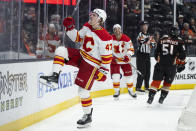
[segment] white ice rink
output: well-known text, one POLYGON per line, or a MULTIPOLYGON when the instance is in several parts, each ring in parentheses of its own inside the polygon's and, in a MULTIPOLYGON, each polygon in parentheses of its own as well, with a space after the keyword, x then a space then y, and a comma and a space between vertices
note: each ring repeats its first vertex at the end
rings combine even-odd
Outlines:
POLYGON ((130 98, 128 94, 121 95, 119 101, 114 101, 112 96, 108 96, 99 98, 94 98, 93 101, 94 110, 93 113, 93 121, 91 127, 84 129, 77 129, 76 121, 83 115, 82 110, 80 104, 78 104, 51 117, 33 125, 22 130, 23 131, 80 131, 78 130, 85 131, 176 131, 177 123, 183 109, 187 103, 193 90, 178 90, 176 91, 171 91, 166 99, 162 105, 158 104, 158 99, 161 93, 157 93, 154 100, 152 105, 148 106, 146 103, 147 99, 147 95, 139 95, 137 99, 130 98))

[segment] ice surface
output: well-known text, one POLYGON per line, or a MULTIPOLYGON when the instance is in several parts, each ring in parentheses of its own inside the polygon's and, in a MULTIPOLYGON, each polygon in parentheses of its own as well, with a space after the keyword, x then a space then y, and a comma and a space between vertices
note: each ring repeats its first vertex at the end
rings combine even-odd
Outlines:
POLYGON ((119 101, 115 101, 112 96, 108 96, 99 98, 94 98, 93 101, 94 110, 93 113, 93 121, 91 127, 84 129, 77 129, 76 121, 82 117, 83 114, 80 103, 51 117, 33 125, 22 130, 23 131, 80 131, 78 130, 85 131, 176 131, 179 118, 183 109, 187 103, 193 90, 178 90, 174 91, 170 91, 168 96, 162 105, 158 104, 158 100, 160 95, 160 92, 157 93, 153 102, 150 106, 146 103, 147 99, 147 95, 140 95, 135 99, 131 98, 128 94, 124 94, 120 95, 119 101))

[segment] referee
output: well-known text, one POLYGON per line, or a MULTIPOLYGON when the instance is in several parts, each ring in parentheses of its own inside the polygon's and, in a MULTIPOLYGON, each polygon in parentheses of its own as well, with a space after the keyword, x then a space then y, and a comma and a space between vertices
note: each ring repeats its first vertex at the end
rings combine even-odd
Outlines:
POLYGON ((141 89, 141 87, 144 79, 144 84, 146 92, 147 91, 149 87, 150 70, 151 66, 150 57, 151 47, 152 49, 155 45, 155 41, 153 37, 154 36, 150 36, 147 31, 148 31, 148 29, 149 25, 147 21, 142 21, 141 24, 141 31, 138 35, 137 40, 137 46, 136 61, 137 69, 143 74, 141 75, 138 74, 137 79, 136 88, 136 92, 139 93, 144 93, 145 91, 141 89))

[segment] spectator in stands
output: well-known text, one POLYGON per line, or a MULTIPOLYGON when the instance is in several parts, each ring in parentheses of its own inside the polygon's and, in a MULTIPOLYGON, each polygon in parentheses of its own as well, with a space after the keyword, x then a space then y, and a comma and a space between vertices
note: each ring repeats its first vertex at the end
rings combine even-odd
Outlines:
POLYGON ((150 11, 151 7, 150 0, 144 0, 144 12, 147 13, 150 11))
POLYGON ((126 13, 130 13, 130 11, 129 7, 131 3, 131 0, 125 0, 124 3, 123 8, 124 6, 124 12, 126 13))
POLYGON ((190 20, 190 28, 195 34, 196 32, 196 25, 195 20, 196 19, 192 18, 190 20))
POLYGON ((183 41, 184 40, 186 48, 187 48, 187 53, 190 54, 190 45, 192 45, 194 40, 195 40, 195 35, 193 31, 189 28, 189 24, 188 23, 184 23, 184 28, 181 32, 182 36, 183 41))
POLYGON ((160 32, 159 31, 155 31, 154 35, 154 39, 156 43, 158 43, 160 38, 160 32))
POLYGON ((27 8, 27 14, 25 11, 23 23, 22 35, 23 33, 22 39, 25 46, 26 50, 29 55, 33 55, 35 54, 37 39, 37 26, 36 15, 35 8, 33 7, 29 7, 31 8, 27 8))
POLYGON ((61 25, 60 21, 61 23, 61 18, 59 14, 54 14, 51 16, 51 20, 50 23, 55 25, 55 28, 57 31, 61 31, 62 28, 61 25))
POLYGON ((181 32, 181 33, 184 39, 185 37, 185 40, 188 40, 185 42, 192 43, 191 40, 195 39, 195 34, 194 33, 190 28, 189 24, 188 23, 184 23, 184 28, 181 32))
POLYGON ((54 57, 54 53, 57 47, 59 47, 61 44, 59 38, 57 34, 57 30, 54 24, 49 24, 48 31, 48 32, 45 37, 43 36, 39 39, 37 45, 36 50, 36 54, 37 58, 44 58, 42 57, 48 58, 52 58, 54 57))
MULTIPOLYGON (((121 7, 120 7, 121 5, 119 0, 108 0, 107 2, 107 6, 106 10, 108 15, 107 18, 107 30, 111 33, 114 31, 112 30, 113 28, 112 26, 116 23, 120 23, 121 21, 122 20, 118 18, 121 18, 121 13, 118 13, 121 11, 121 7), (113 14, 117 14, 115 16, 115 18, 113 14)), ((125 14, 127 14, 126 12, 125 14)))
POLYGON ((170 15, 172 14, 172 10, 171 5, 169 0, 163 0, 163 4, 161 4, 161 10, 162 14, 167 15, 171 14, 170 15))
POLYGON ((190 13, 189 13, 191 18, 192 16, 195 20, 196 18, 196 12, 195 14, 196 10, 196 6, 192 4, 192 7, 190 9, 190 13))
MULTIPOLYGON (((138 34, 134 33, 129 33, 132 32, 137 32, 138 21, 139 21, 141 13, 140 1, 136 0, 126 0, 125 3, 124 7, 125 9, 125 14, 124 18, 126 19, 123 19, 127 22, 124 25, 124 30, 123 32, 128 34, 129 37, 133 38, 137 37, 136 35, 138 34)), ((132 41, 135 43, 135 40, 132 41)))
POLYGON ((40 39, 43 35, 43 30, 44 32, 43 25, 42 23, 41 23, 39 23, 39 37, 40 39))
POLYGON ((140 5, 141 7, 140 1, 136 1, 134 0, 133 1, 135 4, 134 9, 133 7, 132 12, 134 12, 134 13, 139 15, 141 13, 141 9, 140 5))
POLYGON ((189 2, 184 2, 183 10, 182 14, 185 16, 184 23, 187 15, 188 16, 190 13, 190 7, 191 9, 189 2))
POLYGON ((178 20, 178 24, 179 30, 183 30, 184 24, 184 16, 183 15, 179 15, 178 20))
POLYGON ((140 14, 141 13, 140 2, 141 1, 135 0, 125 0, 124 7, 124 8, 127 13, 131 13, 140 14))

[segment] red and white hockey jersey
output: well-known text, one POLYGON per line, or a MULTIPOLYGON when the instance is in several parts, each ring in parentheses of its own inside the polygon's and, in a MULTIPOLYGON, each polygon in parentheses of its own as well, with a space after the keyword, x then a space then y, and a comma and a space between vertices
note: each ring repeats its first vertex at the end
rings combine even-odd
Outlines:
POLYGON ((60 46, 60 42, 59 37, 55 35, 55 36, 51 38, 48 33, 47 35, 46 33, 46 40, 44 40, 44 37, 41 37, 38 41, 36 49, 36 54, 37 58, 42 58, 45 52, 45 57, 48 58, 52 58, 54 57, 54 53, 57 47, 60 46))
POLYGON ((90 24, 89 23, 85 23, 80 31, 75 30, 77 29, 70 30, 72 31, 67 31, 67 34, 71 40, 77 42, 81 42, 82 44, 81 43, 80 53, 86 62, 98 68, 101 67, 108 69, 110 68, 110 64, 112 60, 112 36, 103 28, 99 30, 94 30, 90 24))
POLYGON ((123 59, 125 55, 129 55, 130 56, 134 55, 134 48, 131 40, 127 35, 123 34, 122 35, 120 39, 121 40, 117 40, 116 36, 114 35, 112 35, 113 39, 112 47, 113 51, 113 54, 115 58, 117 58, 116 60, 118 64, 128 64, 124 62, 123 63, 123 59))

